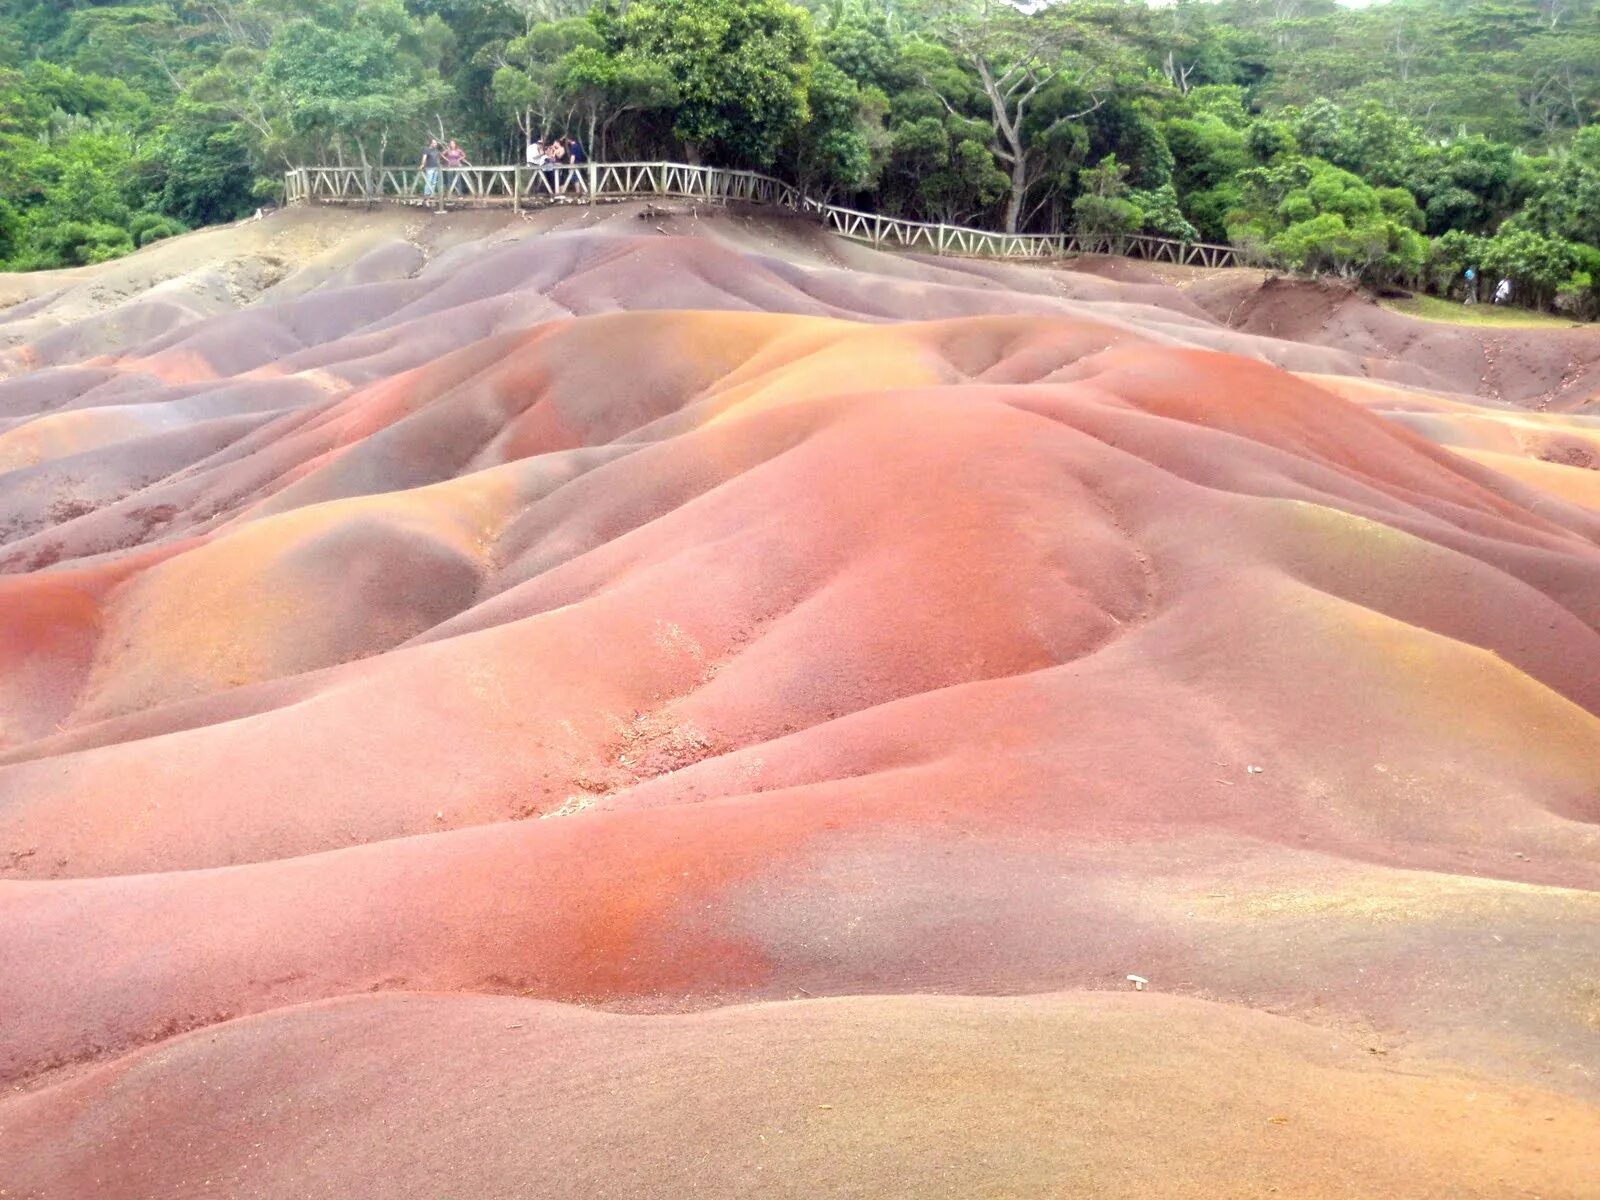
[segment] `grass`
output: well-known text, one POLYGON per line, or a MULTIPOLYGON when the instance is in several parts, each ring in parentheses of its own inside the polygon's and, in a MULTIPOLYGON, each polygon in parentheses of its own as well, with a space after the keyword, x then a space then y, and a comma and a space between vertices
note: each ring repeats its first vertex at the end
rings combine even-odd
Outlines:
POLYGON ((1567 317, 1560 317, 1515 307, 1493 305, 1487 302, 1471 305, 1430 296, 1416 295, 1411 298, 1379 301, 1384 308, 1409 316, 1430 321, 1474 326, 1568 328, 1578 323, 1567 317))

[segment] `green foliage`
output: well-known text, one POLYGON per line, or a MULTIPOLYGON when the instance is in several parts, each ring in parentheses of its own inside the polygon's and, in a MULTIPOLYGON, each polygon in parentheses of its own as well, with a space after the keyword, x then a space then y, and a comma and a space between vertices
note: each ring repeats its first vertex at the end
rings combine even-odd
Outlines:
POLYGON ((1560 238, 1550 237, 1512 223, 1508 223, 1482 244, 1482 266, 1487 277, 1503 277, 1512 280, 1515 292, 1543 308, 1555 300, 1558 290, 1571 282, 1579 267, 1578 255, 1572 243, 1560 238))
POLYGON ((606 47, 584 44, 571 49, 556 62, 553 81, 557 94, 569 103, 578 120, 587 130, 587 143, 600 157, 606 157, 609 134, 616 121, 629 114, 670 108, 678 99, 676 84, 664 65, 624 52, 619 54, 606 47))
POLYGON ((129 230, 107 222, 90 222, 68 219, 37 223, 22 259, 24 265, 51 265, 78 266, 103 262, 130 252, 136 247, 129 230))
POLYGON ((1231 217, 1230 234, 1260 256, 1295 269, 1382 282, 1416 279, 1421 273, 1428 259, 1428 243, 1419 231, 1423 219, 1411 194, 1403 189, 1376 188, 1349 172, 1319 159, 1292 159, 1242 173, 1241 207, 1231 217))
POLYGON ((1185 216, 1180 206, 1175 187, 1170 182, 1153 189, 1130 191, 1126 199, 1141 213, 1140 232, 1187 241, 1199 240, 1199 231, 1185 216))
POLYGON ((1519 179, 1518 160, 1512 147, 1472 135, 1441 147, 1429 148, 1420 159, 1412 186, 1426 214, 1428 231, 1435 235, 1458 229, 1480 231, 1494 226, 1516 208, 1524 182, 1519 179))
POLYGON ((341 155, 351 146, 365 163, 370 156, 381 160, 390 140, 410 142, 406 135, 423 124, 428 113, 444 99, 444 87, 428 59, 435 53, 422 25, 410 16, 400 0, 328 0, 305 7, 326 17, 322 22, 311 15, 294 17, 277 26, 260 64, 252 95, 268 114, 279 114, 294 145, 305 154, 330 149, 341 155))
POLYGON ((1576 266, 1573 275, 1558 289, 1557 307, 1590 321, 1600 314, 1600 247, 1583 243, 1571 243, 1576 266))
POLYGON ((959 224, 989 210, 1004 196, 1009 182, 985 145, 932 116, 899 125, 894 131, 888 168, 908 189, 917 206, 916 211, 936 221, 959 224))
POLYGON ((565 102, 575 101, 599 108, 619 69, 595 23, 577 17, 532 25, 523 34, 508 41, 503 50, 504 60, 490 79, 490 93, 497 108, 513 119, 524 138, 548 138, 565 102))
POLYGON ((1112 154, 1102 159, 1097 166, 1083 170, 1079 176, 1084 190, 1073 203, 1074 226, 1079 233, 1092 238, 1104 238, 1138 231, 1145 216, 1128 195, 1126 180, 1130 169, 1112 154))
POLYGON ((1464 272, 1470 267, 1476 270, 1483 261, 1485 238, 1469 231, 1457 229, 1446 232, 1431 243, 1426 267, 1428 287, 1448 296, 1463 285, 1464 272))
POLYGON ((145 212, 135 215, 128 225, 128 234, 135 244, 141 247, 186 232, 183 224, 171 218, 154 213, 145 212))
POLYGON ((722 161, 771 166, 785 140, 808 120, 809 79, 815 54, 814 38, 808 13, 784 0, 635 0, 622 20, 629 46, 644 60, 659 65, 675 84, 678 95, 673 131, 690 146, 722 161))
POLYGON ((1003 0, 91 0, 0 0, 0 266, 43 267, 91 262, 189 227, 241 217, 278 191, 286 165, 412 163, 425 136, 458 137, 475 162, 520 161, 522 138, 577 134, 595 158, 695 158, 772 170, 815 194, 906 217, 1044 231, 1076 228, 1241 242, 1263 261, 1384 282, 1397 279, 1457 290, 1465 261, 1512 279, 1518 301, 1594 315, 1600 240, 1600 0, 1395 0, 1353 9, 1328 0, 1102 0, 1023 7, 1003 0))
POLYGON ((820 33, 819 48, 823 59, 837 68, 861 87, 875 87, 885 94, 903 90, 914 82, 907 73, 901 53, 902 43, 892 27, 888 11, 882 7, 855 0, 841 5, 820 33))
POLYGON ((1233 178, 1252 164, 1245 134, 1216 115, 1202 114, 1197 116, 1172 118, 1161 127, 1174 161, 1173 181, 1184 192, 1208 190, 1233 178))
POLYGON ((3 199, 0 199, 0 264, 14 256, 18 248, 22 227, 22 222, 14 207, 3 199))
POLYGON ((1591 126, 1578 132, 1565 155, 1561 157, 1527 205, 1527 223, 1545 234, 1558 235, 1589 244, 1600 244, 1600 126, 1591 126))
POLYGON ((235 220, 257 205, 256 178, 247 133, 239 124, 212 121, 204 111, 181 105, 173 123, 163 128, 149 167, 161 183, 154 200, 161 211, 188 225, 202 225, 235 220))
POLYGON ((166 98, 175 92, 174 83, 161 67, 165 58, 173 52, 182 36, 182 27, 172 5, 164 3, 146 5, 73 7, 67 18, 66 27, 56 44, 56 51, 74 70, 93 76, 118 79, 145 94, 166 98))
POLYGON ((1376 103, 1365 103, 1351 110, 1323 98, 1300 110, 1290 109, 1284 114, 1299 150, 1308 157, 1319 158, 1381 185, 1397 185, 1413 178, 1424 145, 1419 129, 1376 103))
POLYGON ((852 193, 868 188, 874 174, 872 146, 872 107, 853 78, 829 62, 822 62, 814 69, 809 83, 808 104, 812 119, 800 129, 791 157, 801 186, 809 192, 828 197, 837 191, 852 193))
POLYGON ((1258 163, 1269 163, 1280 157, 1297 153, 1299 145, 1289 124, 1282 121, 1263 118, 1250 123, 1246 135, 1246 145, 1253 159, 1258 163))
POLYGON ((1128 170, 1127 178, 1130 186, 1151 188, 1160 186, 1172 180, 1175 162, 1174 155, 1161 126, 1142 107, 1123 97, 1115 97, 1081 120, 1087 139, 1087 158, 1096 161, 1113 152, 1128 170))

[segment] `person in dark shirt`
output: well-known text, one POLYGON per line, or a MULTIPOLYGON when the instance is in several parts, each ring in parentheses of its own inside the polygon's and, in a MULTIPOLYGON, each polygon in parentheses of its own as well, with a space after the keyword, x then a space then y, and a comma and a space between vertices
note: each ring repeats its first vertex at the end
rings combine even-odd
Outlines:
POLYGON ((423 151, 419 169, 423 172, 424 194, 426 198, 434 196, 439 182, 439 172, 441 160, 441 153, 438 140, 430 137, 423 151))
POLYGON ((564 140, 568 164, 577 165, 587 161, 583 146, 575 139, 567 136, 564 140))

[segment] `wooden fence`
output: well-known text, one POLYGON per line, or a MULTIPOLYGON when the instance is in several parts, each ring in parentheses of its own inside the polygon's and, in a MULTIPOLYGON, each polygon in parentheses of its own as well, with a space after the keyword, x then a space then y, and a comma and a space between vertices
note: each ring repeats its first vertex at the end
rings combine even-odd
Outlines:
POLYGON ((820 203, 787 183, 756 172, 674 163, 593 163, 544 167, 464 167, 427 173, 415 168, 375 167, 300 167, 286 173, 286 200, 289 205, 405 203, 428 206, 539 207, 554 203, 663 198, 772 205, 816 217, 828 228, 845 237, 874 245, 940 254, 1005 258, 1055 258, 1075 254, 1116 254, 1153 261, 1216 267, 1244 265, 1243 255, 1236 247, 1135 234, 1091 238, 1076 234, 1009 234, 960 226, 911 221, 820 203))

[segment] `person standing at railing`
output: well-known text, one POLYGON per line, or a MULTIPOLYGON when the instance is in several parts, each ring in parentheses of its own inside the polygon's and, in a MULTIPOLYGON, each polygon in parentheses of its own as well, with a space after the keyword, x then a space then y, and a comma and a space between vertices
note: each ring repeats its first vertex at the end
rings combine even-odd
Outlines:
POLYGON ((419 168, 422 172, 424 187, 423 196, 434 197, 438 186, 441 152, 437 139, 431 137, 423 150, 419 168))
POLYGON ((452 195, 459 194, 461 190, 461 167, 470 165, 465 152, 452 138, 442 154, 443 163, 447 171, 448 185, 447 191, 452 195))
POLYGON ((556 138, 546 145, 546 159, 543 171, 548 190, 553 197, 557 194, 560 180, 558 168, 564 164, 566 151, 561 138, 556 138))
POLYGON ((584 149, 580 142, 569 136, 562 140, 565 148, 567 162, 571 165, 579 165, 587 161, 584 149))

